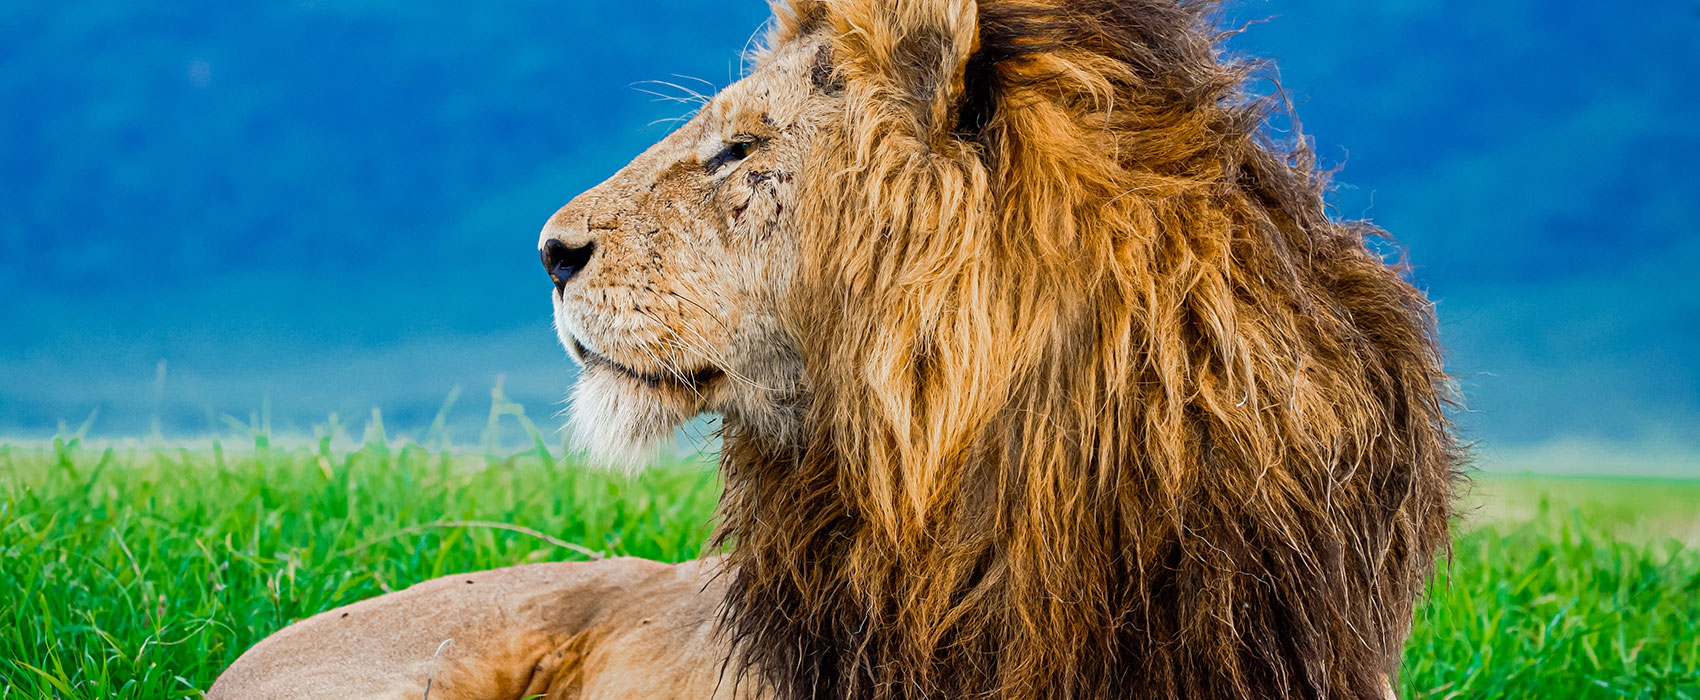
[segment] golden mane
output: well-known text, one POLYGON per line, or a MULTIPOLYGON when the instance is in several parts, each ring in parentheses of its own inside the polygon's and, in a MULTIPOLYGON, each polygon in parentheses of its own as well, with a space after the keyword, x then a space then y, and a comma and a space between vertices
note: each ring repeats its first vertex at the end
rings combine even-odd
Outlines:
POLYGON ((1223 58, 1212 3, 1179 0, 794 0, 778 7, 774 43, 829 37, 817 84, 844 99, 814 143, 798 187, 804 254, 788 307, 805 367, 802 428, 784 441, 728 424, 723 463, 727 483, 721 528, 734 570, 725 620, 752 672, 787 698, 1381 698, 1398 664, 1417 595, 1447 539, 1450 495, 1461 453, 1444 415, 1449 395, 1429 301, 1365 243, 1378 228, 1328 218, 1324 182, 1302 140, 1277 144, 1263 124, 1281 102, 1247 92, 1258 64, 1223 58))

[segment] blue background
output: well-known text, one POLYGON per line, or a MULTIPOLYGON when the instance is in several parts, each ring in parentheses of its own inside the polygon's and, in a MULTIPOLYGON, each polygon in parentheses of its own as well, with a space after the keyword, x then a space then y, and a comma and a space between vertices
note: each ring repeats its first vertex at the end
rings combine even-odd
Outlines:
MULTIPOLYGON (((739 54, 768 14, 762 2, 379 2, 44 2, 0 2, 0 436, 42 437, 99 409, 94 433, 196 435, 225 430, 222 414, 244 418, 267 406, 275 428, 307 432, 331 413, 362 418, 378 405, 393 430, 424 428, 455 385, 477 397, 504 374, 507 393, 548 426, 573 373, 549 331, 548 283, 535 261, 535 234, 550 213, 664 135, 685 106, 653 100, 640 80, 724 86, 740 74, 739 54)), ((1254 22, 1232 48, 1273 58, 1325 165, 1340 166, 1334 200, 1341 217, 1373 217, 1410 250, 1417 278, 1441 304, 1442 332, 1470 408, 1460 419, 1486 454, 1577 452, 1700 455, 1700 190, 1699 1, 1554 3, 1549 0, 1297 0, 1235 4, 1230 22, 1254 22)), ((485 402, 468 398, 455 413, 456 425, 482 424, 485 402)))

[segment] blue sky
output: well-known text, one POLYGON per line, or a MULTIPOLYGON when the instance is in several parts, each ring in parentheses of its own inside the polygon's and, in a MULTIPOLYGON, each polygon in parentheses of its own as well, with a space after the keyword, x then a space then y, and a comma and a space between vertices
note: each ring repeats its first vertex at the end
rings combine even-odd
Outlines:
MULTIPOLYGON (((268 406, 275 426, 305 430, 334 412, 352 421, 381 406, 391 426, 423 428, 455 385, 468 392, 456 416, 478 425, 494 378, 547 424, 573 374, 548 329, 548 283, 535 264, 535 233, 549 214, 660 137, 683 108, 640 92, 640 80, 725 84, 738 76, 739 54, 766 16, 764 3, 362 2, 85 2, 70 6, 33 0, 0 6, 0 231, 0 435, 40 437, 99 410, 96 434, 140 434, 157 418, 168 434, 200 434, 268 406)), ((1691 168, 1700 152, 1700 102, 1690 84, 1700 67, 1700 0, 1609 3, 1293 0, 1233 4, 1232 22, 1254 21, 1232 47, 1272 58, 1324 163, 1339 168, 1334 204, 1341 217, 1370 217, 1396 235, 1441 309, 1443 338, 1471 409, 1461 418, 1470 436, 1493 449, 1571 441, 1700 449, 1700 235, 1700 190, 1691 168)))

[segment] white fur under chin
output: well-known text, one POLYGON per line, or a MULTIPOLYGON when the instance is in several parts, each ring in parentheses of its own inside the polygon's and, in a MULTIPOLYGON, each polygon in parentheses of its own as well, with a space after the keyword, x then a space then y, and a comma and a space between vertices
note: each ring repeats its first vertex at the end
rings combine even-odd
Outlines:
POLYGON ((633 473, 639 472, 649 465, 672 440, 675 428, 690 418, 676 400, 654 391, 638 389, 631 380, 608 371, 586 371, 582 373, 573 390, 569 411, 569 423, 574 447, 585 454, 593 465, 633 473))

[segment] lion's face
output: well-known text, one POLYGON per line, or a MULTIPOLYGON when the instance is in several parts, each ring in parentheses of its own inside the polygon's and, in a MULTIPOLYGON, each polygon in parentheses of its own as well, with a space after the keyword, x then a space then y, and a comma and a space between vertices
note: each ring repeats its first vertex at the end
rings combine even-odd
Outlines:
POLYGON ((583 369, 571 402, 571 424, 579 446, 604 463, 637 466, 682 423, 706 411, 736 416, 742 424, 780 430, 801 373, 794 346, 778 317, 799 252, 791 223, 797 177, 813 132, 809 115, 823 96, 810 88, 816 47, 795 43, 772 50, 753 73, 716 95, 693 119, 599 186, 577 197, 553 215, 541 233, 540 253, 554 283, 554 316, 559 338, 583 369))

